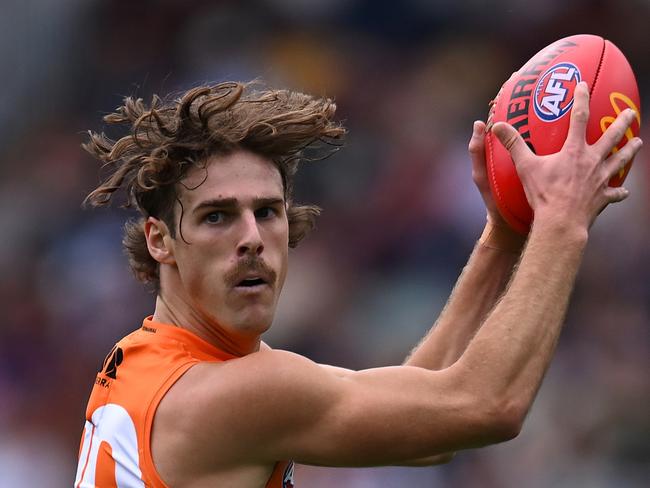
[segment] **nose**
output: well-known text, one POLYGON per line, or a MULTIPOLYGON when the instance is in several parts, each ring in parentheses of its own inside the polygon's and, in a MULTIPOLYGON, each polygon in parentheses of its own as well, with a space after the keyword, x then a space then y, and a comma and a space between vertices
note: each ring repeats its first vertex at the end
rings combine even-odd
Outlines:
POLYGON ((237 248, 237 255, 241 257, 247 254, 257 255, 261 255, 264 249, 263 241, 259 229, 258 223, 253 212, 242 215, 241 236, 237 248))

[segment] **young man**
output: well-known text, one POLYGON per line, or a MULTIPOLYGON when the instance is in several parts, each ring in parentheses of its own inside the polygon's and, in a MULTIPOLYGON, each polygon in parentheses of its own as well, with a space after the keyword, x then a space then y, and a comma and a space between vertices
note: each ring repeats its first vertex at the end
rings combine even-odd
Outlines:
POLYGON ((93 205, 107 204, 116 190, 126 189, 129 205, 137 206, 143 218, 127 224, 124 242, 136 277, 155 286, 157 293, 154 315, 145 319, 142 327, 116 344, 98 373, 88 406, 75 487, 292 487, 292 461, 324 466, 428 465, 448 461, 454 451, 503 441, 517 436, 553 353, 590 226, 605 205, 625 199, 627 190, 607 187, 607 181, 637 153, 642 141, 635 139, 613 155, 609 155, 633 119, 632 111, 623 112, 594 146, 585 142, 589 92, 583 82, 577 86, 568 140, 560 153, 536 157, 511 125, 500 123, 491 128, 512 155, 536 217, 526 243, 500 219, 488 188, 483 151, 485 124, 476 121, 469 147, 475 181, 485 201, 488 215, 485 229, 436 325, 402 366, 355 371, 317 364, 296 354, 267 347, 259 338, 270 326, 286 274, 288 253, 312 227, 318 208, 293 204, 290 185, 302 152, 317 140, 338 144, 345 131, 332 121, 335 108, 330 101, 282 91, 253 91, 249 85, 226 83, 192 90, 173 103, 163 104, 155 98, 152 108, 131 99, 106 121, 131 124, 130 134, 115 142, 93 133, 86 148, 109 166, 113 174, 88 197, 93 205))

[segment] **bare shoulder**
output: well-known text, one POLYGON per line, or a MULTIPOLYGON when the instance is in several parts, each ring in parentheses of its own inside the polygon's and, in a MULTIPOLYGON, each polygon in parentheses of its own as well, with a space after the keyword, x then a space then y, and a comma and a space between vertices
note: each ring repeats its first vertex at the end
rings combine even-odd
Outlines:
POLYGON ((225 463, 263 462, 267 461, 268 453, 261 449, 254 449, 255 439, 263 439, 273 435, 273 427, 279 425, 295 425, 301 421, 299 411, 306 408, 313 412, 322 404, 317 395, 308 395, 306 391, 329 391, 330 395, 336 395, 336 388, 327 388, 328 378, 334 375, 307 358, 290 352, 263 348, 260 352, 222 363, 200 363, 192 367, 172 386, 159 405, 154 420, 154 439, 166 439, 165 444, 173 447, 158 449, 154 446, 154 456, 173 448, 175 457, 181 453, 194 463, 199 462, 204 452, 211 453, 206 462, 213 463, 215 458, 225 463), (315 390, 314 382, 320 383, 315 390))

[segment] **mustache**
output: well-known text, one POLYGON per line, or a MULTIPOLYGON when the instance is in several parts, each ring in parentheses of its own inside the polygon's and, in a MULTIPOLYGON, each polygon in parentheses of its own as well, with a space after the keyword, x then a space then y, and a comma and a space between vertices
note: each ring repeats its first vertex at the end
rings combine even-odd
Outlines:
POLYGON ((263 259, 256 256, 248 255, 237 262, 232 269, 227 272, 224 277, 224 281, 228 286, 233 287, 240 283, 244 279, 246 275, 253 273, 265 280, 267 284, 272 285, 276 282, 277 274, 263 259))

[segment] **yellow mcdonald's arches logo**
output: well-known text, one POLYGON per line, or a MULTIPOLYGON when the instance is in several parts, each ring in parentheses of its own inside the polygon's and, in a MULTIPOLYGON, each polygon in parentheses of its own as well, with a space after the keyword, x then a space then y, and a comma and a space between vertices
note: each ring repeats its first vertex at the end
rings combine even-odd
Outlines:
MULTIPOLYGON (((609 126, 613 123, 618 115, 627 108, 632 108, 635 112, 637 122, 639 126, 641 122, 639 110, 635 103, 627 96, 619 92, 612 92, 609 96, 610 103, 615 113, 615 116, 610 115, 604 116, 600 119, 600 127, 603 134, 609 126)), ((627 141, 631 140, 634 136, 632 129, 628 128, 625 135, 627 141)), ((618 176, 621 178, 625 175, 625 168, 622 168, 619 172, 618 176)), ((612 151, 613 154, 618 151, 617 146, 612 151)))

